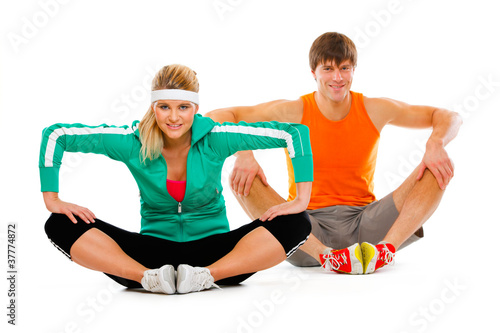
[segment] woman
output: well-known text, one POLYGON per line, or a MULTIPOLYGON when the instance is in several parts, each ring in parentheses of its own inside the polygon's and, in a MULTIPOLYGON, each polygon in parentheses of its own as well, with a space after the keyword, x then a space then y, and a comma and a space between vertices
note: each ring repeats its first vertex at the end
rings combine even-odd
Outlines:
POLYGON ((130 288, 142 287, 149 291, 169 294, 198 291, 212 287, 217 280, 219 284, 237 284, 256 272, 276 265, 292 254, 307 238, 311 229, 309 220, 303 212, 309 201, 312 178, 312 158, 307 126, 279 123, 217 123, 198 114, 198 83, 195 72, 183 65, 170 65, 161 69, 153 80, 151 105, 141 122, 135 121, 131 127, 89 126, 78 124, 56 124, 44 129, 40 155, 40 173, 43 196, 47 209, 52 213, 45 226, 46 233, 53 244, 75 262, 87 268, 103 272, 119 283, 130 288), (60 200, 58 196, 58 173, 64 151, 100 153, 126 164, 138 184, 141 195, 141 233, 128 232, 98 219, 89 209, 60 200), (295 200, 272 207, 261 218, 230 232, 220 180, 224 160, 238 150, 287 147, 294 164, 299 194, 295 200))

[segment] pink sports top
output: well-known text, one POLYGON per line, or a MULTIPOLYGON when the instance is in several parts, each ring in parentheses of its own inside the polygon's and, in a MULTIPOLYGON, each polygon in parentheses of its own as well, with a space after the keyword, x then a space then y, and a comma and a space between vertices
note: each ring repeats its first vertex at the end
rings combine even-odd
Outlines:
POLYGON ((178 181, 168 180, 167 178, 167 185, 166 183, 168 193, 177 201, 180 202, 184 199, 186 187, 186 181, 178 181))

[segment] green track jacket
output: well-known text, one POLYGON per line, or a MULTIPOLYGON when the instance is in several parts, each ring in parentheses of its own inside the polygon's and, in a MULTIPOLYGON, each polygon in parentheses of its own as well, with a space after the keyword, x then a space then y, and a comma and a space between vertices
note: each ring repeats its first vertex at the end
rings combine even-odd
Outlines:
POLYGON ((59 192, 59 170, 64 151, 102 154, 126 164, 138 184, 141 196, 141 234, 149 235, 180 242, 195 240, 211 235, 229 231, 224 199, 222 195, 221 173, 225 159, 238 151, 283 147, 288 149, 294 167, 296 183, 313 181, 313 164, 308 129, 305 125, 274 122, 248 123, 217 123, 206 117, 195 115, 192 130, 192 140, 187 159, 187 179, 185 196, 182 202, 178 202, 170 196, 166 188, 167 168, 165 160, 161 155, 154 160, 141 161, 140 153, 141 145, 138 128, 139 121, 134 121, 132 126, 88 126, 80 124, 55 124, 43 130, 39 164, 41 183, 41 191, 59 192))

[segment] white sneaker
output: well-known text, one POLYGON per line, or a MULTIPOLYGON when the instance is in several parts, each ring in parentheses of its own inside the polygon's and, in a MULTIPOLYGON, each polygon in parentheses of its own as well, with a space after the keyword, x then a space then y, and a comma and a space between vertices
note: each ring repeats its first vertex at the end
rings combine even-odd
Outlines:
POLYGON ((214 283, 214 279, 211 274, 209 269, 201 267, 194 267, 184 264, 180 264, 177 269, 177 292, 182 294, 191 292, 195 291, 199 291, 209 289, 213 286, 222 289, 214 283))
POLYGON ((176 292, 175 270, 172 265, 165 265, 158 269, 148 270, 144 272, 144 276, 141 281, 143 288, 149 291, 158 293, 173 294, 176 292))

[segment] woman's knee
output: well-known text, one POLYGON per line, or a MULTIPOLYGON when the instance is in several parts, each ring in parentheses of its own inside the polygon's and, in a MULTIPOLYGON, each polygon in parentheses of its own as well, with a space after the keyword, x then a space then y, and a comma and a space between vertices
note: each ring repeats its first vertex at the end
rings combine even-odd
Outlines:
POLYGON ((49 239, 53 245, 67 256, 70 257, 69 255, 71 247, 80 236, 91 228, 93 227, 79 219, 77 224, 73 223, 66 215, 53 213, 45 223, 45 231, 49 239))
POLYGON ((300 213, 298 214, 292 214, 277 217, 271 221, 264 222, 262 226, 263 226, 280 242, 287 253, 297 247, 297 244, 303 243, 309 235, 311 231, 311 224, 308 215, 305 213, 300 213))
POLYGON ((264 222, 263 226, 268 226, 270 228, 282 231, 288 233, 286 234, 292 233, 300 237, 309 235, 311 231, 311 223, 308 214, 304 212, 300 213, 278 216, 272 221, 264 222))
POLYGON ((301 213, 290 215, 291 219, 287 222, 287 224, 289 228, 293 228, 293 230, 302 236, 306 237, 310 234, 312 229, 311 224, 309 217, 309 215, 305 212, 301 212, 301 213))
POLYGON ((59 227, 64 223, 68 221, 71 222, 67 216, 63 214, 52 213, 46 222, 44 227, 45 231, 45 232, 50 239, 51 239, 55 236, 54 235, 58 233, 59 227))

